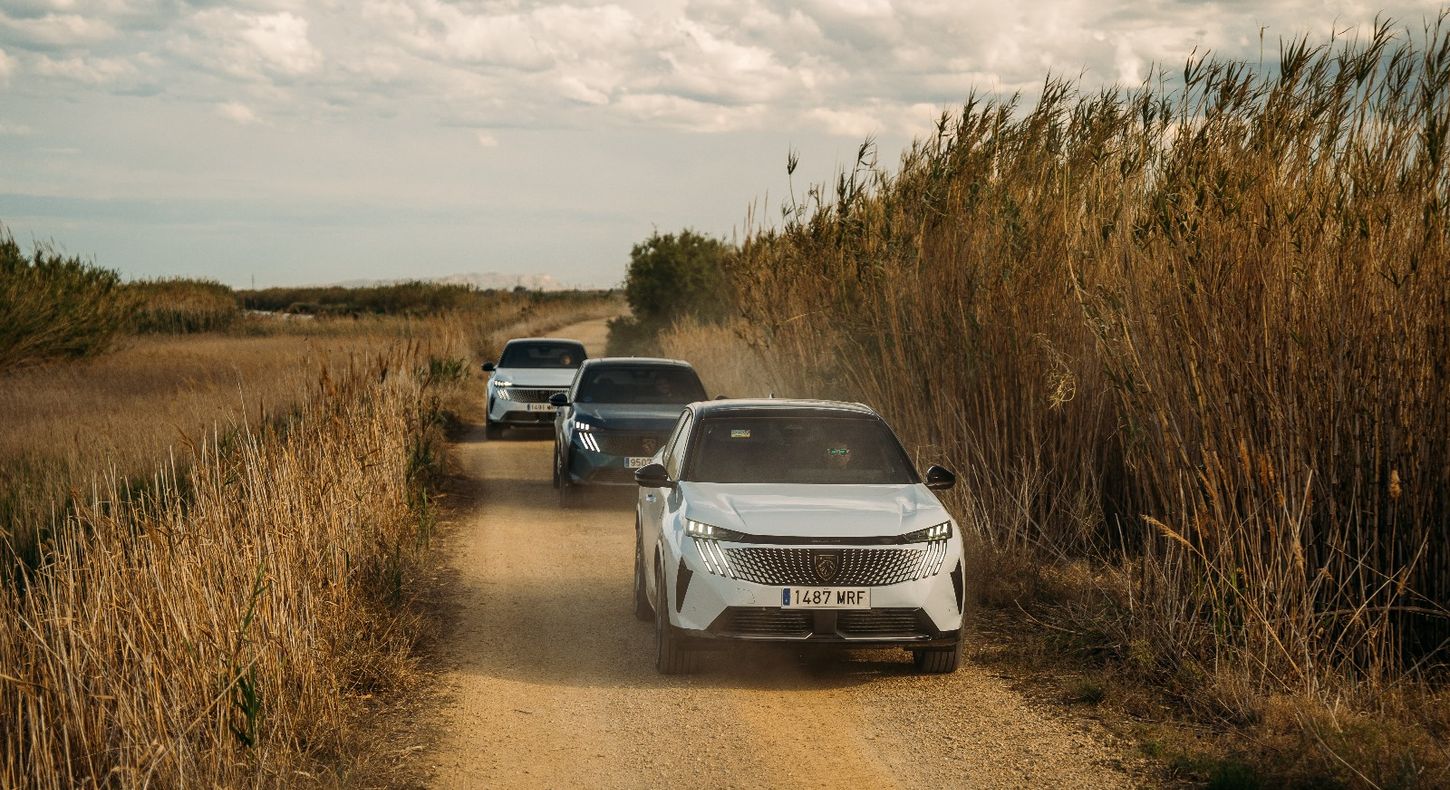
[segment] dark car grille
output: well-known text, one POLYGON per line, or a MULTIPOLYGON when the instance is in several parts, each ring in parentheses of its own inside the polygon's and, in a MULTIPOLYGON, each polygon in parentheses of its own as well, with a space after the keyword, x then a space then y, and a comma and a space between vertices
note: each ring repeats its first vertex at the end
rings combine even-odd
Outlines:
POLYGON ((874 586, 887 585, 924 578, 940 571, 946 552, 945 542, 930 544, 923 548, 847 548, 825 552, 819 549, 762 547, 725 548, 724 552, 730 571, 736 578, 760 584, 856 586, 874 586), (815 554, 834 553, 839 555, 839 568, 828 579, 818 575, 815 554))
POLYGON ((596 430, 593 434, 601 452, 608 455, 632 457, 652 456, 666 441, 668 435, 661 433, 596 430))
POLYGON ((725 615, 717 625, 718 630, 734 634, 754 636, 806 636, 812 631, 812 614, 806 611, 791 611, 775 608, 733 607, 726 611, 725 615))
POLYGON ((567 388, 532 388, 508 387, 509 400, 520 403, 541 403, 548 402, 549 398, 556 393, 565 392, 567 388))
POLYGON ((811 611, 788 610, 774 607, 727 607, 708 629, 717 634, 735 637, 797 639, 884 639, 917 640, 930 638, 935 634, 919 608, 882 608, 865 610, 811 611))
POLYGON ((909 635, 914 636, 923 632, 919 624, 918 610, 906 608, 883 608, 878 609, 842 611, 838 613, 837 628, 841 633, 851 636, 890 636, 909 635))

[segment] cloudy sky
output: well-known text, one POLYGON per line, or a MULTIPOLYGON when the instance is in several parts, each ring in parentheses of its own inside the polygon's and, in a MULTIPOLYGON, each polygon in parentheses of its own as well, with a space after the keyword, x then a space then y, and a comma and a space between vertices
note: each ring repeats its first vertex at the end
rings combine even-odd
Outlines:
POLYGON ((726 236, 741 228, 748 205, 784 194, 786 152, 801 151, 798 180, 828 178, 868 133, 877 137, 884 162, 971 91, 1032 93, 1048 71, 1083 76, 1088 84, 1137 83, 1154 61, 1180 65, 1194 47, 1258 61, 1261 44, 1271 58, 1281 36, 1361 28, 1382 11, 1417 29, 1439 2, 1076 0, 978 2, 974 0, 687 0, 553 3, 495 0, 0 0, 0 219, 23 245, 46 239, 132 277, 205 276, 235 285, 269 285, 491 271, 551 274, 569 282, 608 285, 621 280, 630 245, 651 233, 687 227, 726 236))

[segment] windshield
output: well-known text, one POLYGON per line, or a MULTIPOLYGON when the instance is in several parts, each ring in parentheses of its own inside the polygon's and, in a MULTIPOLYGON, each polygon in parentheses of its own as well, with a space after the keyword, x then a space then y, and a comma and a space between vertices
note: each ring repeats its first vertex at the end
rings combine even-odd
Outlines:
POLYGON ((519 343, 515 342, 507 345, 497 367, 504 368, 547 368, 562 369, 577 368, 585 358, 585 352, 581 344, 573 343, 561 343, 539 342, 519 343))
POLYGON ((691 368, 676 366, 619 366, 609 365, 587 369, 582 375, 575 399, 578 403, 676 404, 680 405, 705 399, 705 392, 696 374, 691 368))
POLYGON ((721 483, 867 484, 909 484, 917 481, 910 463, 890 429, 879 419, 855 417, 760 417, 738 418, 722 416, 703 420, 691 441, 691 459, 684 478, 691 481, 721 483))

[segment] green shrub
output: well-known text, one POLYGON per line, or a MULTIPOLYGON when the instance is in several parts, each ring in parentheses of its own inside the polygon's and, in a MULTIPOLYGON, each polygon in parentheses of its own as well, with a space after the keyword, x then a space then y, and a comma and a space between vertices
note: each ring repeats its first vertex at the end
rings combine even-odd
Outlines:
POLYGON ((30 255, 25 255, 8 231, 0 225, 0 370, 49 358, 81 357, 105 351, 125 324, 125 307, 118 273, 55 251, 50 244, 36 244, 30 255))
POLYGON ((241 314, 237 298, 231 288, 213 281, 184 279, 178 278, 131 282, 124 287, 131 304, 131 330, 140 333, 183 333, 221 331, 230 327, 241 314))
POLYGON ((734 311, 724 273, 725 263, 734 250, 724 242, 686 229, 677 234, 654 234, 632 248, 624 291, 632 314, 610 320, 608 346, 610 354, 657 353, 659 332, 678 319, 691 318, 707 323, 717 322, 734 311))

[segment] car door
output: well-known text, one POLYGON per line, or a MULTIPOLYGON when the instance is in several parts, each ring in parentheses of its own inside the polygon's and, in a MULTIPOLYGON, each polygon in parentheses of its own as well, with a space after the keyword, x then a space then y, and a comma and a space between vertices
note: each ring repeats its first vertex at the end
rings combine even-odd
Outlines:
MULTIPOLYGON (((639 493, 639 511, 642 545, 647 551, 644 556, 652 558, 661 539, 667 513, 667 503, 672 500, 679 500, 678 489, 640 488, 639 493)), ((678 480, 678 470, 682 468, 683 453, 692 420, 692 413, 687 409, 682 414, 672 434, 658 454, 660 461, 670 472, 671 480, 678 480)), ((653 573, 646 575, 647 585, 652 585, 653 573)))
POLYGON ((574 408, 573 404, 576 397, 581 374, 585 366, 581 363, 569 388, 566 392, 569 402, 567 406, 556 408, 555 419, 555 430, 556 452, 561 458, 566 451, 572 438, 567 433, 566 428, 568 420, 574 408))

